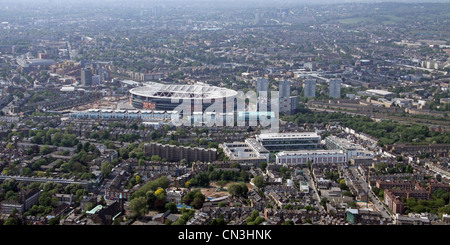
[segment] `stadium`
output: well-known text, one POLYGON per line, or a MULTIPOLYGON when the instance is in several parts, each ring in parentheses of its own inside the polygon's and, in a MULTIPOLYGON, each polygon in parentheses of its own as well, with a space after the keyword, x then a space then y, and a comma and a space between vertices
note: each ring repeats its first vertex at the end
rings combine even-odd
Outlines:
POLYGON ((173 111, 178 106, 183 103, 191 103, 191 111, 193 111, 194 105, 202 105, 202 112, 218 100, 222 100, 225 109, 226 101, 235 98, 238 93, 234 90, 201 84, 189 85, 161 84, 160 83, 150 82, 143 86, 137 87, 129 90, 130 96, 130 102, 134 108, 139 109, 150 110, 173 111))

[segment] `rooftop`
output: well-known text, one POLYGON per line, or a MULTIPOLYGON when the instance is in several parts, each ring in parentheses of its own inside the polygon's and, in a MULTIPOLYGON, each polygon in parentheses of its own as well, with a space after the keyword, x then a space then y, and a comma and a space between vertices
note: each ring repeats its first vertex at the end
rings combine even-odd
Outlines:
POLYGON ((237 92, 233 90, 225 88, 216 87, 203 84, 187 85, 165 84, 157 83, 153 82, 149 82, 144 86, 134 88, 129 91, 131 93, 139 96, 150 97, 168 98, 175 99, 182 99, 186 98, 193 99, 211 99, 229 97, 236 96, 237 92))
POLYGON ((102 209, 103 207, 102 205, 98 205, 92 209, 88 211, 85 212, 89 214, 94 214, 98 211, 102 209))
POLYGON ((390 95, 394 93, 388 91, 375 89, 369 89, 371 90, 366 90, 366 92, 373 93, 373 94, 377 94, 385 96, 386 95, 390 95))
POLYGON ((257 138, 262 139, 270 139, 289 138, 320 138, 320 137, 317 133, 313 132, 291 132, 287 133, 265 133, 258 135, 257 134, 257 138))
POLYGON ((318 149, 320 150, 307 150, 289 151, 283 151, 276 154, 278 156, 287 156, 308 155, 327 155, 340 154, 344 154, 342 150, 322 150, 318 149))
POLYGON ((364 148, 360 145, 350 142, 346 139, 337 137, 335 136, 328 136, 326 139, 326 140, 334 142, 335 144, 339 144, 340 146, 346 150, 358 149, 363 150, 364 148))

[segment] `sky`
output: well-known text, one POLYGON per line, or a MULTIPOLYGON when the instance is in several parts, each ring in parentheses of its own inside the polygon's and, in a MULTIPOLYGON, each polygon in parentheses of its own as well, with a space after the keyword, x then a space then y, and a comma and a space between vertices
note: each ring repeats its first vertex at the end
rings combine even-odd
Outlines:
MULTIPOLYGON (((93 2, 102 3, 123 2, 150 3, 154 2, 159 3, 165 3, 167 2, 183 4, 190 3, 209 3, 226 2, 230 2, 230 0, 0 0, 0 3, 53 3, 82 2, 91 3, 93 2)), ((261 4, 266 3, 272 4, 289 3, 289 4, 294 3, 338 3, 361 2, 373 3, 380 2, 415 2, 413 3, 422 2, 446 2, 450 3, 450 0, 241 0, 237 1, 237 0, 233 2, 257 3, 261 4)))
POLYGON ((155 4, 168 7, 179 7, 188 6, 192 8, 225 8, 233 8, 237 7, 242 8, 272 8, 270 7, 284 8, 295 7, 303 5, 332 4, 355 3, 379 3, 383 2, 412 3, 450 3, 450 0, 0 0, 0 9, 10 6, 18 8, 23 8, 27 6, 34 8, 44 8, 48 6, 56 7, 61 6, 68 7, 81 5, 87 7, 91 6, 100 7, 104 4, 114 7, 118 6, 121 7, 125 3, 128 7, 151 6, 155 4))

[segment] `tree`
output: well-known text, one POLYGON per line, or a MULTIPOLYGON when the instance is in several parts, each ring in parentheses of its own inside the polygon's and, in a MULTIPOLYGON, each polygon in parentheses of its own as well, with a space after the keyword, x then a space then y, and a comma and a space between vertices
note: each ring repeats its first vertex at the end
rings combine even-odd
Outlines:
POLYGON ((264 187, 264 180, 263 176, 257 176, 253 179, 253 183, 254 183, 256 187, 260 188, 264 187))
POLYGON ((219 216, 221 217, 212 220, 210 224, 211 225, 226 225, 226 223, 223 217, 223 215, 219 216))
POLYGON ((60 223, 60 218, 58 217, 53 217, 55 218, 51 218, 49 221, 49 225, 59 225, 60 223))
POLYGON ((199 197, 195 197, 193 203, 192 201, 191 206, 195 208, 195 209, 199 209, 202 208, 204 202, 204 198, 199 197))
POLYGON ((8 143, 6 148, 9 150, 14 149, 15 149, 15 148, 14 144, 10 143, 8 143))
POLYGON ((245 219, 245 224, 250 225, 258 225, 265 221, 265 219, 264 218, 259 216, 259 211, 257 210, 253 210, 251 215, 245 219))
POLYGON ((148 206, 150 207, 148 208, 153 208, 154 206, 154 204, 157 199, 157 198, 154 192, 152 191, 148 191, 145 196, 147 201, 148 206))
POLYGON ((407 173, 413 173, 414 171, 413 172, 414 168, 410 165, 407 165, 405 171, 407 173))
POLYGON ((80 142, 76 145, 77 148, 77 152, 80 152, 83 148, 83 146, 81 142, 80 142))
POLYGON ((4 223, 4 225, 20 225, 20 220, 18 218, 14 217, 12 217, 10 216, 4 223))
POLYGON ((40 152, 42 155, 46 155, 52 152, 52 149, 47 145, 46 145, 42 147, 40 151, 40 152))
POLYGON ((191 185, 197 186, 208 187, 210 183, 210 180, 208 174, 204 172, 198 174, 190 181, 191 183, 191 185))
POLYGON ((182 216, 177 220, 173 223, 171 224, 174 225, 182 225, 186 224, 186 222, 194 216, 195 210, 189 209, 187 209, 183 207, 181 210, 181 212, 182 216))
POLYGON ((169 211, 173 214, 176 214, 177 212, 177 207, 175 203, 174 202, 170 202, 165 205, 166 210, 171 210, 169 211))
POLYGON ((320 204, 324 207, 326 207, 326 203, 328 203, 328 199, 325 197, 321 199, 320 204))
POLYGON ((165 205, 165 200, 164 200, 157 198, 154 203, 154 205, 153 203, 154 209, 161 211, 161 212, 164 211, 165 206, 164 203, 165 205))
POLYGON ((140 184, 142 181, 142 179, 140 175, 136 175, 135 178, 136 184, 140 184))
POLYGON ((52 200, 50 194, 47 192, 43 192, 39 198, 39 204, 43 206, 51 206, 52 204, 52 200))
POLYGON ((153 155, 152 157, 151 155, 151 161, 157 161, 155 162, 161 161, 161 157, 157 155, 153 155))
POLYGON ((90 202, 88 203, 87 204, 85 210, 88 211, 92 210, 96 205, 94 204, 96 203, 90 202))
POLYGON ((164 189, 162 188, 160 188, 155 191, 155 195, 157 199, 158 200, 164 201, 162 202, 165 203, 166 198, 166 194, 164 189))
POLYGON ((90 153, 91 152, 94 152, 97 148, 96 149, 95 145, 91 144, 88 149, 90 153))
POLYGON ((191 186, 191 182, 190 181, 186 181, 185 183, 185 187, 188 188, 191 186))
POLYGON ((139 197, 130 201, 130 209, 136 217, 141 217, 145 215, 148 211, 148 207, 146 198, 144 197, 139 197))
POLYGON ((288 210, 292 210, 293 208, 294 207, 290 204, 288 204, 284 206, 283 209, 288 210))
POLYGON ((18 196, 17 193, 11 190, 10 190, 6 192, 5 195, 5 199, 7 200, 11 200, 13 201, 18 200, 18 196))
POLYGON ((140 160, 139 158, 138 165, 140 166, 144 166, 146 161, 142 158, 140 160))
POLYGON ((145 197, 148 192, 151 191, 153 192, 159 189, 159 188, 166 189, 170 184, 170 180, 165 176, 163 176, 155 180, 147 182, 147 183, 138 190, 132 194, 131 199, 130 197, 131 200, 138 197, 143 196, 145 197))
POLYGON ((223 180, 219 180, 221 181, 217 181, 216 183, 219 187, 221 190, 227 183, 227 181, 223 180))
POLYGON ((267 167, 267 163, 265 162, 263 162, 259 164, 260 169, 263 171, 265 171, 265 170, 267 167))
POLYGON ((283 223, 281 224, 284 225, 294 225, 294 222, 292 220, 288 220, 283 223))
POLYGON ((245 183, 234 183, 236 184, 231 184, 228 188, 228 192, 233 196, 246 196, 248 191, 248 189, 245 183))
POLYGON ((195 189, 195 190, 189 192, 182 198, 182 202, 188 205, 190 205, 197 209, 199 209, 202 207, 205 200, 205 195, 203 195, 199 189, 195 189))
POLYGON ((411 198, 408 198, 406 203, 409 208, 410 206, 410 208, 416 205, 417 205, 416 199, 413 197, 409 197, 411 198))
POLYGON ((119 150, 119 154, 122 158, 123 159, 125 160, 129 158, 129 153, 128 149, 124 148, 122 148, 119 150))
POLYGON ((347 185, 346 184, 344 179, 342 179, 339 183, 339 188, 343 190, 348 190, 349 189, 347 185))
POLYGON ((89 142, 85 142, 83 146, 83 150, 86 152, 89 152, 89 148, 90 144, 89 142))
POLYGON ((6 179, 1 186, 4 190, 4 191, 8 192, 6 191, 16 191, 17 189, 18 182, 16 182, 16 180, 12 178, 8 179, 6 179))
POLYGON ((412 211, 415 213, 419 213, 428 212, 429 207, 428 209, 425 205, 418 204, 420 205, 417 205, 411 208, 411 212, 412 211))
POLYGON ((438 208, 438 212, 440 215, 445 214, 449 214, 450 212, 450 206, 449 205, 442 207, 438 208))
POLYGON ((101 168, 101 172, 105 178, 107 176, 111 173, 113 167, 115 167, 108 161, 106 161, 102 163, 101 168))

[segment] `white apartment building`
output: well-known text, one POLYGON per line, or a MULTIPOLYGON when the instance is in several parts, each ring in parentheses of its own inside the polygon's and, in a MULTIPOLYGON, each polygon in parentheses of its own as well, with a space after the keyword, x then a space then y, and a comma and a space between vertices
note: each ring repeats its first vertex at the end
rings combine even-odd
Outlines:
POLYGON ((321 138, 317 133, 313 132, 291 132, 289 133, 265 133, 256 135, 256 140, 262 144, 267 150, 271 151, 294 150, 304 150, 317 149, 319 144, 320 144, 321 138))
POLYGON ((346 154, 341 150, 301 150, 299 151, 286 151, 280 152, 276 154, 276 164, 283 165, 283 164, 292 165, 301 165, 305 166, 308 162, 320 164, 329 163, 346 163, 347 161, 346 154))

